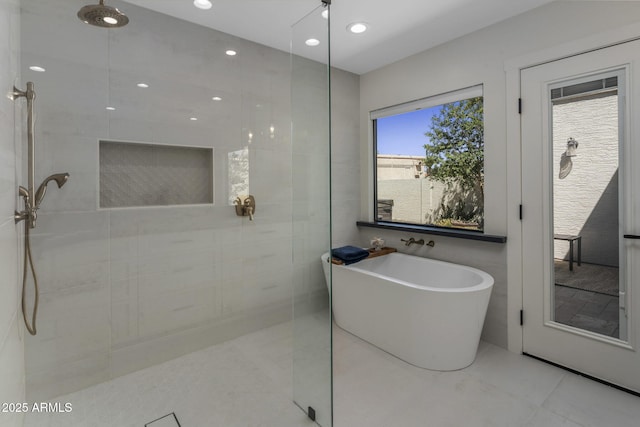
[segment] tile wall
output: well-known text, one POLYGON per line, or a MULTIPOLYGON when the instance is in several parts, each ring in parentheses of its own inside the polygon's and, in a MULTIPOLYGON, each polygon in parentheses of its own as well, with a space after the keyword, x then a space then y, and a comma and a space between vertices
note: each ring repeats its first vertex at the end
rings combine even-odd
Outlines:
MULTIPOLYGON (((42 291, 39 335, 26 341, 27 398, 38 400, 79 389, 291 318, 293 280, 307 280, 314 270, 319 277, 305 292, 321 295, 325 291, 317 252, 309 233, 310 210, 294 208, 292 176, 301 171, 293 170, 290 131, 290 54, 127 4, 116 2, 131 18, 129 26, 109 31, 85 25, 74 16, 83 3, 77 0, 22 1, 22 70, 35 82, 38 93, 39 179, 53 172, 70 172, 70 180, 61 190, 52 185, 42 206, 33 245, 42 291), (214 148, 214 204, 185 207, 98 209, 98 139, 119 140, 214 148), (229 202, 228 153, 249 147, 250 190, 257 202, 255 221, 237 216, 229 202), (306 264, 291 263, 295 241, 307 252, 306 264), (47 72, 35 74, 28 66, 39 64, 47 72), (234 58, 223 54, 230 47, 239 53, 234 58), (137 88, 139 82, 148 83, 148 88, 137 88)), ((357 162, 358 77, 338 70, 333 79, 344 89, 334 102, 347 112, 333 123, 343 153, 357 162)), ((349 202, 341 210, 340 217, 356 219, 360 200, 353 189, 344 188, 344 194, 334 196, 349 202)))
MULTIPOLYGON (((25 387, 24 382, 24 329, 22 325, 22 315, 19 309, 19 280, 18 276, 19 240, 18 233, 21 227, 15 225, 13 217, 16 206, 16 194, 20 155, 15 148, 20 138, 19 125, 22 118, 21 113, 24 100, 20 100, 14 103, 2 95, 0 99, 0 403, 20 402, 24 400, 25 387)), ((21 86, 19 79, 19 61, 18 52, 20 40, 19 0, 8 0, 0 3, 0 55, 3 59, 0 63, 0 92, 4 94, 10 91, 14 85, 21 86)), ((17 412, 0 412, 0 425, 9 427, 21 426, 23 417, 17 412)))

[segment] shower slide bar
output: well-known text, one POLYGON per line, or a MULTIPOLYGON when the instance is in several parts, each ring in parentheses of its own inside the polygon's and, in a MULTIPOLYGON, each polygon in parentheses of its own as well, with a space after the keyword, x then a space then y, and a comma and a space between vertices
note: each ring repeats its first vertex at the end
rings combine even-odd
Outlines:
POLYGON ((46 178, 36 190, 34 186, 35 178, 35 138, 34 102, 36 95, 33 82, 28 82, 26 90, 22 91, 14 86, 13 91, 8 94, 11 101, 23 97, 27 99, 27 140, 28 146, 27 187, 19 186, 18 191, 24 202, 24 210, 15 212, 15 222, 25 221, 24 236, 23 278, 22 283, 22 310, 26 328, 31 335, 36 335, 36 321, 39 302, 39 286, 31 251, 30 230, 36 228, 37 211, 45 196, 48 183, 55 180, 59 189, 67 182, 70 173, 57 173, 46 178), (26 302, 26 290, 29 267, 34 281, 34 303, 31 321, 28 320, 26 302))

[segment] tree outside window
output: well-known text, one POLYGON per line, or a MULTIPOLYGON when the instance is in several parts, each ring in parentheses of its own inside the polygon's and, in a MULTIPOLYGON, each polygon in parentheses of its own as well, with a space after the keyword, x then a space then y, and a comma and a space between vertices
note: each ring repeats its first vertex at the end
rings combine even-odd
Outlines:
POLYGON ((376 147, 376 221, 416 224, 481 231, 484 223, 484 139, 482 87, 478 86, 373 112, 376 147))

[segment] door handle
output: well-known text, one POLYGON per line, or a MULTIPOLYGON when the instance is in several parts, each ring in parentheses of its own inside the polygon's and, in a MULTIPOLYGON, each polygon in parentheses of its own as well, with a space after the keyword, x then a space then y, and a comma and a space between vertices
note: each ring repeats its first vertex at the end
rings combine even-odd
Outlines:
POLYGON ((625 234, 622 236, 626 239, 640 239, 640 237, 639 235, 625 234))

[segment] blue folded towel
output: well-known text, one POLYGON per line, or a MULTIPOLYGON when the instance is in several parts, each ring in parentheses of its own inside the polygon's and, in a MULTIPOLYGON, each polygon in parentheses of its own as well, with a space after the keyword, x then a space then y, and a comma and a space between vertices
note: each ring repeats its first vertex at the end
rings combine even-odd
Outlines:
POLYGON ((332 249, 331 253, 333 257, 334 257, 340 260, 346 265, 352 264, 362 260, 369 256, 369 252, 366 250, 358 247, 352 246, 343 246, 343 247, 332 249))

